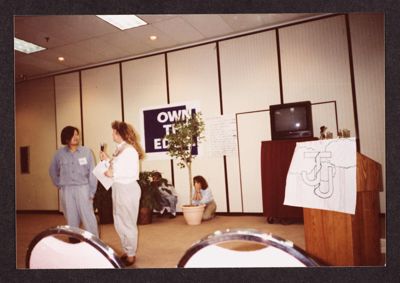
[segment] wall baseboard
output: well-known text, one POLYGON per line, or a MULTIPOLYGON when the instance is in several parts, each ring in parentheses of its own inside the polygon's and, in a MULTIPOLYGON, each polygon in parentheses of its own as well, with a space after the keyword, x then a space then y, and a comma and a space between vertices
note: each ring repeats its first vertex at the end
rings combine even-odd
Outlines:
POLYGON ((58 214, 62 215, 63 213, 57 210, 18 210, 17 209, 16 214, 58 214))
MULTIPOLYGON (((60 211, 54 210, 17 210, 16 213, 19 214, 58 214, 62 215, 64 214, 60 211)), ((262 213, 257 213, 237 212, 217 212, 216 215, 223 216, 261 216, 264 214, 262 213)), ((182 212, 177 212, 177 215, 183 215, 182 212)))
MULTIPOLYGON (((256 213, 238 212, 216 212, 216 215, 221 216, 263 216, 263 213, 256 213)), ((181 212, 176 212, 176 215, 183 215, 183 213, 181 212)), ((157 213, 152 213, 155 214, 159 214, 157 213)))
MULTIPOLYGON (((54 210, 17 210, 16 213, 19 214, 64 214, 60 211, 54 210)), ((217 212, 216 215, 225 216, 263 216, 263 213, 258 212, 254 213, 246 212, 217 212)), ((381 212, 379 216, 385 218, 386 214, 381 212)), ((177 215, 182 215, 182 212, 177 212, 177 215)))

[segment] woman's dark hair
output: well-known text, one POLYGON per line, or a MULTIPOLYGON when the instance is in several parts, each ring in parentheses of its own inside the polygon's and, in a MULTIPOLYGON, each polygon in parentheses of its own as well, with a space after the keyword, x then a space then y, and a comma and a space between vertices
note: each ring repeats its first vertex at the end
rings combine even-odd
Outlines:
POLYGON ((200 176, 195 176, 193 179, 193 183, 198 182, 196 183, 200 183, 201 187, 201 189, 205 190, 206 189, 208 188, 208 184, 204 177, 200 176))
POLYGON ((75 127, 71 126, 68 126, 64 127, 61 133, 61 143, 64 145, 70 144, 69 143, 74 135, 74 132, 77 131, 79 135, 79 130, 75 127))
POLYGON ((153 171, 152 173, 151 171, 151 176, 154 177, 155 177, 159 179, 163 178, 162 177, 161 173, 157 171, 153 171))

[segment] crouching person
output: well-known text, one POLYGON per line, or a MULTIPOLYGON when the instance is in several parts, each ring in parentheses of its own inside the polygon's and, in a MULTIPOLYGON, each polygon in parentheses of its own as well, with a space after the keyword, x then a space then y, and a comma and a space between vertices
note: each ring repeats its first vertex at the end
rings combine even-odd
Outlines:
POLYGON ((160 201, 161 209, 160 214, 163 215, 164 211, 169 208, 169 218, 175 218, 176 216, 177 195, 175 190, 173 186, 170 184, 168 184, 167 180, 163 178, 160 172, 154 171, 156 172, 152 172, 152 176, 153 182, 152 180, 153 185, 157 186, 160 193, 161 198, 160 201))
POLYGON ((193 204, 197 205, 201 204, 205 204, 205 209, 203 213, 202 220, 209 220, 215 217, 216 209, 217 207, 212 194, 211 190, 208 186, 208 184, 204 177, 200 176, 195 176, 193 179, 194 187, 195 189, 193 199, 193 204))

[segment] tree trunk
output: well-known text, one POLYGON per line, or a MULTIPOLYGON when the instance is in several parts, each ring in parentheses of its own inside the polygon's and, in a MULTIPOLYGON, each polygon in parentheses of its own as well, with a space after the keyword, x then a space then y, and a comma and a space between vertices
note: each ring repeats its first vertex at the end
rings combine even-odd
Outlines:
POLYGON ((192 204, 192 176, 191 163, 187 163, 188 172, 189 178, 189 194, 190 192, 189 198, 189 202, 191 206, 192 204))

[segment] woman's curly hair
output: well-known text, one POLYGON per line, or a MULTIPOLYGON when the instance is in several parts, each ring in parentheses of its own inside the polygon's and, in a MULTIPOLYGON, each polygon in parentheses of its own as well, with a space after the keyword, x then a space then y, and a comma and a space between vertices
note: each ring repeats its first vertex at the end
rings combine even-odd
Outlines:
POLYGON ((135 148, 138 153, 139 157, 139 159, 143 159, 145 154, 144 150, 143 149, 140 144, 138 136, 133 128, 130 124, 124 122, 118 121, 114 121, 111 126, 113 127, 111 128, 117 131, 117 132, 126 143, 130 144, 135 148))

